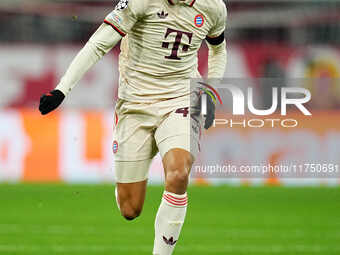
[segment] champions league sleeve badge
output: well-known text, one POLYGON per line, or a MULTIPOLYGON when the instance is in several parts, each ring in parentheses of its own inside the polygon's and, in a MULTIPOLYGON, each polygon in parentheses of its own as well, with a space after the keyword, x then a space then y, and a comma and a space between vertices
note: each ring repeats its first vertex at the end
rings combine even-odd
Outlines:
POLYGON ((128 2, 130 1, 126 0, 120 0, 116 6, 115 9, 118 10, 123 10, 127 8, 128 6, 128 2))

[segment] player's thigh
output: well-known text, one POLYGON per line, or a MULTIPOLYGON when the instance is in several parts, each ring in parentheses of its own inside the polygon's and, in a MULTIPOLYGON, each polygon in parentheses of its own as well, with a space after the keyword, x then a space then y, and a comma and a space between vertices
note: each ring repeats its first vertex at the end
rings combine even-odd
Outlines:
POLYGON ((146 185, 148 176, 149 169, 152 159, 157 152, 157 148, 154 137, 155 120, 149 112, 146 106, 142 104, 134 104, 123 100, 119 100, 116 107, 116 119, 115 123, 113 148, 115 167, 115 177, 117 184, 117 201, 124 216, 130 214, 134 215, 134 212, 140 212, 144 202, 146 185))
POLYGON ((114 164, 115 178, 116 182, 121 184, 125 184, 141 182, 147 180, 148 178, 149 170, 152 160, 153 159, 145 159, 147 160, 129 161, 121 161, 115 160, 114 164))
MULTIPOLYGON (((185 153, 183 156, 188 157, 191 155, 192 160, 195 160, 200 150, 200 146, 199 144, 202 124, 200 118, 195 118, 191 116, 189 111, 189 107, 183 107, 174 110, 166 117, 156 131, 155 136, 156 143, 163 160, 165 159, 165 155, 170 151, 174 149, 180 149, 190 153, 190 154, 185 153)), ((178 153, 173 154, 177 155, 178 153)))
POLYGON ((115 170, 115 179, 117 183, 135 183, 147 180, 151 162, 157 151, 155 140, 153 136, 153 131, 145 126, 131 117, 119 122, 115 129, 114 136, 114 142, 113 146, 115 170))
POLYGON ((113 136, 114 140, 113 145, 114 161, 140 161, 152 159, 157 152, 157 148, 154 137, 154 131, 157 121, 148 111, 147 105, 139 104, 134 104, 130 102, 119 100, 116 107, 116 118, 113 136))
POLYGON ((147 181, 145 181, 134 183, 117 183, 116 195, 117 203, 119 204, 119 208, 122 215, 128 220, 133 220, 141 214, 143 208, 145 197, 147 181))
POLYGON ((190 171, 193 163, 199 152, 200 122, 192 118, 188 109, 190 109, 185 107, 183 108, 175 109, 166 117, 156 131, 155 137, 159 151, 162 157, 166 180, 166 190, 177 194, 181 194, 185 192, 187 187, 190 171))
POLYGON ((144 203, 146 191, 147 184, 147 180, 144 181, 132 183, 117 183, 117 189, 118 201, 120 208, 124 208, 126 204, 132 209, 140 212, 142 209, 144 203))

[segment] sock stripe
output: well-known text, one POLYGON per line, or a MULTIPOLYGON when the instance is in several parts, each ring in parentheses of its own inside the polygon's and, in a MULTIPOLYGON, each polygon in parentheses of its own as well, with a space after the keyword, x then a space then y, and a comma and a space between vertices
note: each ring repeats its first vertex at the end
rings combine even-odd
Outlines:
POLYGON ((187 202, 180 203, 176 203, 166 198, 163 198, 170 204, 176 206, 183 206, 187 205, 187 202))
POLYGON ((172 205, 177 206, 183 206, 187 205, 187 199, 185 196, 184 200, 180 200, 178 201, 171 198, 168 194, 164 194, 163 197, 166 201, 172 205))
POLYGON ((177 201, 182 201, 187 200, 187 196, 180 198, 176 197, 166 193, 165 195, 166 195, 171 198, 177 201))
POLYGON ((174 202, 179 203, 187 202, 187 198, 186 198, 182 200, 178 200, 174 199, 168 195, 165 194, 164 197, 174 202))

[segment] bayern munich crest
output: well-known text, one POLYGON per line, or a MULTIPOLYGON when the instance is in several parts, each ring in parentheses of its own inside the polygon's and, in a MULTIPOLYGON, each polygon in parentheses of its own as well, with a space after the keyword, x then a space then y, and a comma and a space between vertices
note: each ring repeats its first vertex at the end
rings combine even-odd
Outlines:
POLYGON ((114 154, 117 153, 118 149, 118 142, 116 141, 113 142, 113 146, 112 149, 113 147, 113 152, 114 154))
POLYGON ((120 0, 118 4, 116 5, 115 9, 118 10, 123 10, 128 7, 128 0, 120 0))
POLYGON ((197 14, 199 15, 195 16, 195 20, 194 20, 196 27, 202 27, 204 24, 204 16, 201 14, 197 14))

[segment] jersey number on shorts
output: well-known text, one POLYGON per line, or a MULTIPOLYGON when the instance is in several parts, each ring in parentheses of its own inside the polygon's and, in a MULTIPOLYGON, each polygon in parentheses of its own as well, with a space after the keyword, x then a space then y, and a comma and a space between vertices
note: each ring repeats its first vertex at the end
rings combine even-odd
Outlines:
MULTIPOLYGON (((168 28, 164 39, 167 39, 170 34, 176 33, 175 41, 173 44, 172 50, 171 51, 171 55, 167 56, 164 57, 167 59, 180 60, 182 59, 178 57, 178 53, 181 49, 183 52, 187 52, 189 50, 193 35, 193 33, 187 32, 185 32, 169 28, 168 28), (182 43, 182 39, 184 35, 185 36, 188 38, 189 44, 186 44, 182 43), (181 44, 183 45, 180 49, 181 44)), ((163 42, 162 45, 163 48, 169 49, 170 43, 168 42, 163 42)))
POLYGON ((183 117, 187 117, 189 113, 189 107, 184 107, 186 108, 180 108, 175 111, 175 113, 183 114, 183 117))

